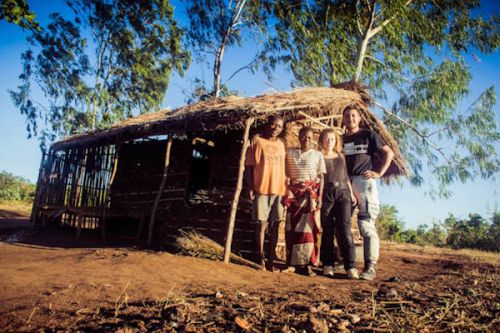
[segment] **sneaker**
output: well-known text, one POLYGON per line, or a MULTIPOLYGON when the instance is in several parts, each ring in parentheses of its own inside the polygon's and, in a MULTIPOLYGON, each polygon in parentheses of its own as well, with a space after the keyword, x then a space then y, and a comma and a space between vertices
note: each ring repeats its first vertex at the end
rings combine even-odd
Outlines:
POLYGON ((306 275, 311 277, 316 276, 316 274, 311 266, 307 266, 305 272, 306 275))
POLYGON ((356 279, 356 280, 360 278, 358 271, 356 268, 350 268, 352 269, 348 269, 346 273, 348 279, 356 279))
POLYGON ((360 279, 371 281, 375 279, 376 275, 376 270, 374 265, 369 265, 368 267, 364 269, 364 270, 360 275, 360 279))
POLYGON ((328 266, 324 266, 323 271, 323 275, 326 276, 330 277, 334 277, 334 267, 329 265, 328 266))

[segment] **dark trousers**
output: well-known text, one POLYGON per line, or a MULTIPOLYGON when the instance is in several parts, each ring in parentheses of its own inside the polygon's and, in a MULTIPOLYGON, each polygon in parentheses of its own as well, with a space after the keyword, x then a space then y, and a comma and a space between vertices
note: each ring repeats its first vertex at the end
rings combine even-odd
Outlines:
POLYGON ((338 236, 337 241, 338 242, 345 269, 350 269, 355 267, 355 262, 356 258, 355 251, 355 244, 353 238, 351 227, 351 200, 348 188, 335 186, 332 184, 325 184, 321 213, 321 222, 323 230, 321 248, 321 260, 325 266, 331 266, 334 264, 335 254, 334 240, 336 228, 338 236))

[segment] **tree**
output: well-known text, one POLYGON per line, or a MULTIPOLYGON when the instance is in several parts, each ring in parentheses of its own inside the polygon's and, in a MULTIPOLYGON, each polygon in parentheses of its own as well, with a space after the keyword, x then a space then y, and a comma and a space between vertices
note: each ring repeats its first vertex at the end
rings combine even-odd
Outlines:
MULTIPOLYGON (((241 0, 233 1, 207 0, 186 1, 189 20, 189 25, 187 37, 191 48, 202 58, 207 54, 213 57, 213 90, 208 95, 215 97, 219 97, 224 91, 229 92, 228 88, 221 82, 221 68, 225 49, 236 44, 241 45, 244 32, 248 33, 256 29, 264 32, 266 28, 266 19, 270 6, 268 0, 252 1, 241 0)), ((251 63, 243 66, 237 72, 245 69, 250 69, 258 59, 256 57, 251 63)), ((226 82, 230 80, 236 73, 233 73, 226 82)), ((196 89, 200 90, 199 84, 196 89)))
POLYGON ((428 244, 436 246, 441 247, 445 245, 446 236, 446 232, 445 231, 440 224, 436 223, 433 223, 432 227, 425 231, 422 241, 423 244, 428 244))
POLYGON ((181 45, 182 32, 173 17, 173 9, 168 1, 143 1, 117 0, 112 2, 101 0, 83 0, 76 2, 67 0, 66 4, 74 11, 74 19, 69 21, 56 12, 50 16, 51 21, 44 31, 34 31, 28 39, 31 48, 22 54, 23 70, 20 77, 22 83, 16 92, 10 92, 13 101, 27 119, 28 136, 39 135, 42 148, 55 138, 85 130, 102 128, 136 113, 145 113, 155 109, 164 98, 171 72, 176 71, 182 75, 189 62, 189 54, 181 45), (33 84, 37 84, 48 102, 48 106, 36 101, 33 96, 33 84), (48 123, 39 133, 39 126, 48 123))
POLYGON ((0 201, 32 201, 34 197, 35 191, 35 185, 23 178, 12 174, 5 171, 0 171, 0 201))
POLYGON ((446 241, 446 245, 456 249, 461 248, 469 248, 487 250, 494 250, 499 251, 500 249, 495 247, 494 235, 491 234, 492 226, 482 217, 478 214, 469 214, 468 219, 456 219, 455 217, 451 216, 446 219, 444 223, 448 230, 448 233, 446 241))
POLYGON ((493 109, 496 99, 493 86, 484 91, 469 108, 461 112, 457 108, 462 98, 468 94, 471 75, 466 60, 480 53, 489 54, 497 50, 500 43, 499 16, 493 15, 487 18, 477 13, 481 3, 477 0, 456 1, 442 0, 431 1, 419 0, 338 0, 296 1, 277 1, 274 12, 277 20, 275 37, 268 45, 267 56, 272 68, 277 61, 291 68, 296 85, 332 86, 343 81, 362 81, 370 87, 377 101, 375 105, 383 111, 385 125, 395 137, 412 170, 412 184, 419 185, 423 183, 422 170, 427 167, 439 182, 439 194, 447 195, 446 185, 456 181, 464 182, 477 176, 488 178, 500 170, 499 161, 495 146, 500 140, 500 134, 493 109), (393 91, 395 97, 391 107, 387 106, 387 90, 393 91))
POLYGON ((403 230, 404 226, 404 222, 400 219, 398 215, 398 211, 396 207, 391 205, 381 205, 379 214, 377 218, 376 224, 378 233, 380 238, 386 240, 396 241, 400 241, 400 234, 403 230))
POLYGON ((17 25, 24 29, 33 30, 40 30, 39 24, 36 20, 36 14, 31 11, 28 5, 26 0, 2 0, 0 6, 0 20, 4 19, 9 22, 17 25))

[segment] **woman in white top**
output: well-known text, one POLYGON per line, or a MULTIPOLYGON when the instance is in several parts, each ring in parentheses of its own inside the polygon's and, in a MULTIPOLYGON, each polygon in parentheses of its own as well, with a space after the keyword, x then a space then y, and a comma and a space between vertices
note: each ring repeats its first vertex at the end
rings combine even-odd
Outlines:
POLYGON ((323 185, 323 176, 326 171, 322 154, 314 148, 314 131, 308 127, 303 127, 299 133, 300 149, 288 149, 286 159, 286 170, 289 181, 289 197, 285 200, 285 204, 288 208, 286 228, 287 258, 287 264, 298 268, 300 272, 309 275, 315 275, 311 266, 317 266, 319 261, 319 254, 321 227, 319 215, 321 204, 323 185))

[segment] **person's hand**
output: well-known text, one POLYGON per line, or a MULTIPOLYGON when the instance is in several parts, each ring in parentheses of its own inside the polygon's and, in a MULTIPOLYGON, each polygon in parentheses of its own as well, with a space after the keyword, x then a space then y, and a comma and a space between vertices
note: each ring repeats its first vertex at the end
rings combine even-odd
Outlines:
POLYGON ((351 195, 351 201, 352 207, 353 207, 357 205, 357 201, 356 197, 352 194, 351 195))
POLYGON ((316 210, 321 210, 322 205, 322 201, 321 198, 318 198, 317 201, 316 210))
POLYGON ((253 201, 255 198, 255 194, 254 190, 250 189, 249 188, 248 193, 249 199, 253 201))
POLYGON ((373 179, 380 178, 380 174, 378 172, 371 170, 369 170, 363 173, 363 178, 366 179, 373 179))

